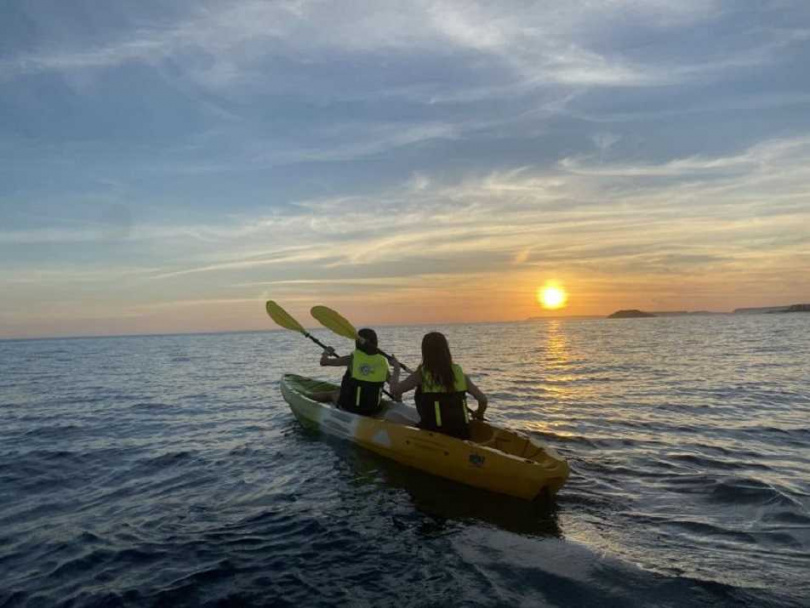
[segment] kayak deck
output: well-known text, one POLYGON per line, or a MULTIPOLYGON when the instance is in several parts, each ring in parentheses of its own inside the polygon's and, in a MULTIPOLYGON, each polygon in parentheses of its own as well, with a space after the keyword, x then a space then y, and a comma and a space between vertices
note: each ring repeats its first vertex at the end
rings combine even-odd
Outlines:
POLYGON ((384 400, 382 413, 376 417, 362 416, 337 409, 333 404, 314 401, 310 396, 318 392, 333 391, 339 387, 331 383, 287 373, 281 380, 282 394, 296 416, 302 424, 354 442, 383 456, 424 471, 477 487, 530 500, 545 494, 553 496, 565 482, 569 474, 569 466, 554 450, 543 445, 523 433, 491 425, 482 421, 471 421, 470 426, 471 440, 464 440, 417 428, 418 415, 415 409, 404 404, 384 400))
MULTIPOLYGON (((286 373, 282 380, 290 389, 306 399, 318 404, 322 407, 349 414, 338 409, 333 403, 316 402, 310 399, 311 394, 330 392, 337 390, 339 386, 329 382, 286 373)), ((408 406, 403 403, 394 402, 387 399, 382 400, 383 409, 381 413, 372 417, 362 416, 366 418, 384 420, 400 424, 416 425, 420 421, 416 409, 408 406)))

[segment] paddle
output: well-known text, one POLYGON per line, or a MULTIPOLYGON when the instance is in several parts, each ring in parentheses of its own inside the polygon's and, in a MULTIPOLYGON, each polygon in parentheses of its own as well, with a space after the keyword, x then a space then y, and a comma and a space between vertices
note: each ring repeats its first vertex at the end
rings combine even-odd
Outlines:
POLYGON ((332 348, 327 346, 304 329, 302 325, 290 315, 274 301, 270 300, 266 302, 266 311, 276 324, 284 328, 292 330, 300 333, 311 340, 325 350, 331 352, 336 358, 337 355, 332 348))
MULTIPOLYGON (((266 302, 266 310, 268 314, 275 323, 284 328, 300 333, 311 340, 326 351, 330 352, 332 357, 338 357, 334 349, 324 344, 319 340, 304 329, 302 325, 274 301, 270 300, 266 302)), ((383 389, 383 393, 394 401, 399 401, 390 393, 383 389)))
MULTIPOLYGON (((325 306, 316 306, 311 309, 311 314, 318 322, 338 335, 357 341, 364 342, 364 340, 350 322, 335 311, 325 306)), ((378 348, 378 352, 386 358, 392 364, 393 357, 378 348)), ((400 362, 400 366, 407 372, 411 374, 411 370, 405 365, 400 362)))

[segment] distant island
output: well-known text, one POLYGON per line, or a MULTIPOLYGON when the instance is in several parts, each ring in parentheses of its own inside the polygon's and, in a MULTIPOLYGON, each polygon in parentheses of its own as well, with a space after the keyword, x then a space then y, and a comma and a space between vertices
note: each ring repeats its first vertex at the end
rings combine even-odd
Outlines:
POLYGON ((729 313, 700 310, 698 311, 650 311, 649 314, 658 317, 681 316, 690 316, 713 315, 724 315, 729 313))
MULTIPOLYGON (((606 318, 638 318, 680 316, 709 315, 721 315, 730 313, 703 311, 656 311, 648 312, 634 309, 617 310, 606 318)), ((732 314, 739 315, 764 314, 801 313, 810 313, 810 304, 793 304, 795 305, 783 306, 748 308, 739 308, 734 310, 732 314)))
POLYGON ((636 318, 659 317, 688 316, 725 315, 730 314, 724 312, 702 311, 654 311, 648 312, 635 309, 620 310, 611 314, 606 318, 636 318))
POLYGON ((627 310, 620 310, 609 315, 608 318, 616 319, 627 318, 640 318, 655 317, 655 315, 651 313, 645 312, 635 309, 631 309, 627 310))
POLYGON ((802 313, 802 312, 806 313, 810 312, 810 304, 796 304, 787 308, 786 310, 778 311, 776 312, 787 313, 802 313))
POLYGON ((732 314, 770 314, 810 312, 810 304, 805 303, 803 304, 797 304, 786 306, 751 308, 739 308, 734 310, 732 314))
MULTIPOLYGON (((730 313, 700 310, 696 311, 644 311, 636 309, 625 309, 619 310, 606 317, 612 319, 687 316, 724 315, 780 314, 785 313, 810 313, 810 303, 752 308, 737 308, 730 313)), ((605 317, 594 315, 560 315, 550 316, 534 316, 527 319, 527 321, 537 321, 555 319, 599 319, 605 317)))
POLYGON ((547 320, 579 319, 600 319, 605 318, 601 315, 548 315, 546 316, 533 316, 526 319, 529 322, 547 320))

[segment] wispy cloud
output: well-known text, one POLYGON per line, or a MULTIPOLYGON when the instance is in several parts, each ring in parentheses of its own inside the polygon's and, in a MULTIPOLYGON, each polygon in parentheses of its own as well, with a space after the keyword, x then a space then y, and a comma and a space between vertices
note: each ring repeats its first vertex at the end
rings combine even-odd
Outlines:
POLYGON ((717 1, 666 3, 654 0, 554 3, 475 3, 444 0, 414 2, 405 7, 396 2, 379 2, 371 12, 364 7, 320 2, 267 2, 243 0, 225 5, 198 7, 194 14, 173 24, 142 26, 112 42, 98 42, 83 48, 44 48, 0 60, 0 77, 11 78, 21 75, 53 71, 105 69, 133 63, 155 64, 167 61, 181 61, 190 75, 202 84, 216 88, 259 84, 250 80, 270 57, 291 58, 303 64, 321 62, 327 53, 376 54, 391 52, 428 55, 468 52, 472 63, 483 58, 496 59, 518 79, 513 84, 538 81, 568 85, 653 86, 675 82, 709 72, 761 64, 792 40, 801 40, 800 30, 769 37, 764 32, 757 44, 729 57, 659 66, 627 52, 608 51, 601 24, 647 32, 649 37, 666 29, 687 27, 717 19, 723 10, 717 1))
MULTIPOLYGON (((563 159, 556 168, 538 170, 530 167, 469 177, 453 183, 423 173, 396 187, 363 195, 349 195, 299 201, 283 216, 258 217, 224 226, 202 225, 135 228, 133 237, 160 243, 193 239, 216 243, 219 253, 204 253, 207 263, 155 274, 160 278, 298 264, 318 264, 333 268, 423 257, 486 256, 501 252, 505 259, 532 259, 545 249, 567 250, 571 243, 589 243, 596 233, 601 244, 619 241, 642 243, 680 241, 699 228, 708 248, 719 233, 745 231, 755 219, 759 231, 769 225, 808 219, 810 204, 806 197, 806 185, 810 180, 810 137, 768 141, 729 157, 692 157, 655 164, 607 164, 596 158, 563 159), (671 224, 674 217, 684 227, 681 231, 671 224)), ((44 231, 0 232, 0 244, 66 243, 97 238, 93 231, 44 231)), ((598 256, 599 246, 588 244, 598 256)), ((574 248, 571 259, 575 261, 578 254, 574 248)))
POLYGON ((251 161, 261 165, 280 165, 314 161, 320 162, 354 160, 376 155, 394 149, 437 139, 454 139, 460 135, 460 125, 433 122, 435 123, 348 124, 330 128, 323 132, 319 144, 306 147, 294 144, 283 146, 276 144, 261 143, 256 145, 257 150, 251 161), (269 147, 267 151, 261 151, 261 147, 269 147))
POLYGON ((762 239, 768 242, 768 254, 797 252, 810 247, 810 237, 805 229, 810 221, 810 202, 806 197, 806 184, 810 178, 810 138, 769 141, 730 157, 677 159, 657 165, 607 167, 597 161, 562 162, 556 170, 539 172, 527 167, 446 183, 422 176, 417 189, 409 182, 392 189, 361 196, 327 198, 299 202, 300 211, 280 226, 257 219, 234 230, 232 239, 220 243, 231 259, 158 274, 156 278, 274 268, 294 264, 300 270, 329 268, 331 279, 248 281, 241 285, 295 285, 379 279, 393 262, 443 272, 453 264, 459 273, 502 272, 512 264, 578 268, 591 264, 602 264, 601 272, 643 273, 661 265, 689 273, 698 264, 747 264, 762 253, 762 239), (251 242, 275 242, 276 246, 249 253, 251 242), (689 177, 687 182, 654 180, 660 177, 689 177), (356 274, 362 267, 378 276, 363 278, 356 274), (366 209, 387 210, 383 213, 366 213, 366 209), (626 259, 621 268, 613 263, 626 259))

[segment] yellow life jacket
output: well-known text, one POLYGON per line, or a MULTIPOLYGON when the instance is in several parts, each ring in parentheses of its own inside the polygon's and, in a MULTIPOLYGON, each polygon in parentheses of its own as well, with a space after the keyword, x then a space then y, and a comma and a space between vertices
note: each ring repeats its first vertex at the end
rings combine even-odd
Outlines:
POLYGON ((387 378, 389 369, 387 360, 380 354, 370 355, 356 348, 352 355, 352 362, 345 374, 342 381, 339 401, 340 408, 352 412, 367 415, 377 413, 381 408, 382 389, 387 378))
MULTIPOLYGON (((449 392, 445 386, 434 381, 431 374, 422 367, 420 368, 422 379, 421 389, 423 393, 447 393, 449 392)), ((452 368, 454 376, 454 392, 459 392, 466 393, 467 387, 466 378, 461 367, 456 364, 452 364, 452 368)))
POLYGON ((389 369, 387 360, 381 354, 370 355, 356 348, 352 355, 351 377, 358 381, 374 383, 384 383, 387 378, 389 369))
POLYGON ((420 418, 420 427, 436 431, 463 439, 469 438, 468 425, 469 421, 466 397, 467 385, 466 378, 460 365, 453 364, 452 368, 454 376, 454 391, 450 391, 443 385, 436 382, 424 367, 420 367, 422 381, 416 396, 416 403, 420 418))

